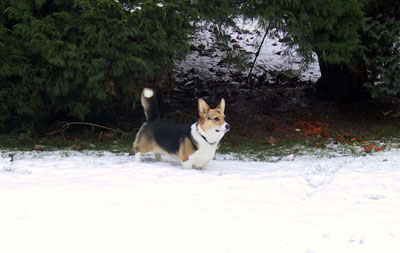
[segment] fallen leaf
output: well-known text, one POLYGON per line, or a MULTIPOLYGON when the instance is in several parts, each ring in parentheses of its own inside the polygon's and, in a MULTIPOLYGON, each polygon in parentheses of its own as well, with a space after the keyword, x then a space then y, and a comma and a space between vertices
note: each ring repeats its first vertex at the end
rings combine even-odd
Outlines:
POLYGON ((33 149, 37 151, 40 151, 45 149, 45 146, 39 144, 35 144, 37 145, 34 145, 33 149))
POLYGON ((84 147, 80 144, 74 144, 70 147, 73 149, 76 150, 80 150, 84 147))
POLYGON ((269 136, 266 140, 265 139, 266 143, 273 145, 277 144, 278 143, 276 139, 277 138, 272 137, 274 136, 269 136))
POLYGON ((370 144, 365 146, 364 145, 364 150, 368 153, 372 152, 376 146, 376 144, 370 144))
POLYGON ((101 140, 104 140, 112 138, 114 135, 114 133, 112 132, 106 132, 100 135, 100 137, 101 140))

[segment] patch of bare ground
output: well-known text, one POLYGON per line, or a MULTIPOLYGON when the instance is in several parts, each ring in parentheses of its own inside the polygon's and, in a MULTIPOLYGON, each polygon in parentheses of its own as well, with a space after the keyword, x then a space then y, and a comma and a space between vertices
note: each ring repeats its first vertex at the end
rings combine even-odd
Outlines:
POLYGON ((185 80, 168 87, 159 87, 160 108, 163 116, 179 122, 186 122, 195 121, 197 117, 197 98, 203 98, 212 106, 216 106, 222 96, 227 102, 226 116, 228 121, 233 127, 227 137, 228 140, 242 141, 263 140, 267 144, 274 144, 293 140, 302 143, 302 142, 317 146, 321 142, 325 141, 342 142, 353 145, 369 146, 365 150, 371 148, 369 140, 398 136, 400 128, 398 127, 400 110, 399 103, 394 101, 384 101, 372 100, 354 103, 336 103, 319 100, 313 83, 301 81, 297 78, 283 75, 279 73, 271 73, 254 78, 249 82, 246 77, 233 73, 228 73, 231 77, 229 81, 205 81, 201 77, 188 75, 185 80))

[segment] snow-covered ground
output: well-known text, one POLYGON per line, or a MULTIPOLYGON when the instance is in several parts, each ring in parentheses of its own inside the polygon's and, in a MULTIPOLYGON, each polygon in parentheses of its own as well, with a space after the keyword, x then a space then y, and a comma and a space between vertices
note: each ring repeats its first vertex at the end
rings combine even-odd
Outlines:
MULTIPOLYGON (((195 70, 192 76, 199 75, 203 78, 213 80, 230 80, 229 75, 221 75, 218 73, 223 73, 228 74, 232 68, 228 68, 226 64, 220 64, 226 55, 216 44, 216 40, 212 32, 212 24, 198 31, 191 43, 196 47, 202 49, 198 51, 192 51, 185 59, 177 64, 175 73, 177 73, 176 80, 181 81, 179 73, 187 73, 191 70, 195 70)), ((285 71, 289 74, 297 76, 302 80, 316 82, 320 76, 320 70, 316 55, 314 56, 315 62, 310 64, 305 70, 301 63, 301 59, 294 50, 286 50, 288 48, 276 38, 272 38, 267 36, 262 46, 253 70, 252 74, 257 76, 265 73, 271 70, 281 72, 285 71), (283 53, 288 51, 287 56, 283 53)), ((241 51, 250 54, 249 62, 253 62, 256 53, 262 41, 266 29, 260 27, 257 21, 248 21, 238 18, 236 24, 240 31, 235 31, 230 28, 226 28, 226 32, 230 37, 228 44, 232 51, 238 53, 241 51)), ((247 69, 242 73, 247 75, 249 70, 247 69)))
POLYGON ((208 170, 186 170, 171 162, 154 162, 149 159, 142 164, 135 163, 132 156, 102 152, 55 151, 51 152, 15 152, 14 161, 10 162, 9 151, 0 151, 0 253, 61 252, 230 252, 279 252, 326 253, 359 252, 400 253, 400 150, 392 150, 359 157, 345 156, 329 158, 301 157, 292 156, 277 162, 248 162, 219 158, 211 162, 208 170))

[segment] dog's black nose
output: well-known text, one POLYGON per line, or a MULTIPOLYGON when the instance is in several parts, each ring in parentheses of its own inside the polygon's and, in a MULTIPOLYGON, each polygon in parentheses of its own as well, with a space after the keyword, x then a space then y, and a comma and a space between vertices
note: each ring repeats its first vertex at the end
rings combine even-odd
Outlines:
POLYGON ((225 127, 227 129, 225 130, 230 130, 231 127, 230 124, 227 123, 225 127))

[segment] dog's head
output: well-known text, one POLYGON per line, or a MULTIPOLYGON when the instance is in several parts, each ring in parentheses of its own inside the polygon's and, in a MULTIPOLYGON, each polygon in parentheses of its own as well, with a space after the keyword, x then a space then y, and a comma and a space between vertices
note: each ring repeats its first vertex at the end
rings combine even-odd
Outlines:
POLYGON ((205 134, 207 138, 212 139, 221 139, 226 132, 230 130, 230 126, 225 120, 225 113, 224 115, 225 107, 225 100, 222 98, 219 104, 216 108, 212 109, 209 106, 201 97, 198 101, 198 109, 200 117, 198 123, 201 129, 205 134))

